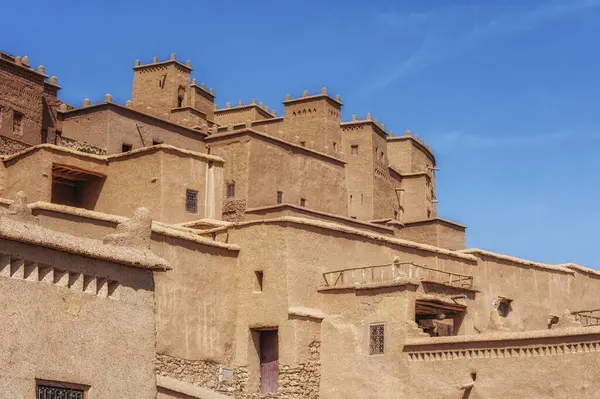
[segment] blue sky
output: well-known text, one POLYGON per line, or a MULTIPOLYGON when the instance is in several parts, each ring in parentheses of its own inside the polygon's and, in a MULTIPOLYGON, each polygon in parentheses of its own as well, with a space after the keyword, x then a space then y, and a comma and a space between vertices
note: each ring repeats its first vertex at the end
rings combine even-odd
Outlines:
POLYGON ((437 184, 440 216, 468 225, 468 245, 551 263, 571 261, 599 269, 597 226, 600 222, 597 203, 600 196, 600 78, 600 0, 530 1, 431 0, 427 1, 226 1, 114 1, 90 2, 80 1, 9 1, 4 4, 0 36, 0 49, 18 55, 28 55, 32 65, 45 64, 47 73, 58 75, 62 100, 78 105, 85 96, 97 103, 108 92, 120 103, 130 99, 133 61, 150 62, 153 55, 165 60, 173 51, 181 61, 192 60, 193 76, 215 88, 218 104, 256 98, 281 113, 284 94, 300 95, 304 88, 315 94, 323 86, 343 97, 345 121, 354 113, 363 116, 368 112, 398 134, 409 128, 434 148, 438 162, 437 184))

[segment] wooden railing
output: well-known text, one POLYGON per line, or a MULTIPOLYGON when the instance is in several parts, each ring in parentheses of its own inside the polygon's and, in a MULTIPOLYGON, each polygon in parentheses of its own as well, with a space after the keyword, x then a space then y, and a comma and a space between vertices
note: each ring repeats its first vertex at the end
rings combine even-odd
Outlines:
POLYGON ((577 321, 581 322, 583 326, 596 326, 600 325, 600 309, 595 309, 591 310, 587 310, 572 312, 575 317, 577 321))
POLYGON ((324 283, 325 287, 336 287, 349 286, 372 283, 389 282, 406 277, 414 279, 430 281, 450 286, 471 289, 473 286, 473 277, 440 270, 407 262, 403 263, 396 263, 381 265, 345 269, 324 273, 323 274, 324 283))

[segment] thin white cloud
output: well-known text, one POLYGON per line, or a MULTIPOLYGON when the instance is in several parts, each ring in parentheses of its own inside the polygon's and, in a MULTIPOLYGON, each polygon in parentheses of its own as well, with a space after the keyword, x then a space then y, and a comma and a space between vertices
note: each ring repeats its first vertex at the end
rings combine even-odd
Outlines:
POLYGON ((474 22, 481 17, 478 9, 473 7, 457 6, 439 8, 423 13, 398 14, 394 13, 378 14, 374 16, 376 25, 385 27, 391 35, 400 37, 408 31, 421 30, 425 37, 421 45, 410 55, 388 70, 382 73, 367 86, 366 92, 377 91, 406 76, 433 65, 458 56, 490 40, 513 35, 532 30, 544 25, 567 18, 572 15, 590 9, 600 7, 600 0, 569 0, 560 2, 553 1, 544 3, 534 8, 513 7, 502 13, 494 15, 481 25, 474 22))

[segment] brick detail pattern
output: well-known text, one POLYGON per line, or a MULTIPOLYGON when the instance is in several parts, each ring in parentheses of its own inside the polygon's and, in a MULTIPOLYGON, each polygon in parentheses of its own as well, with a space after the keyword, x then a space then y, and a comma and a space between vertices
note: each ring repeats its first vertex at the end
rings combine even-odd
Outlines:
POLYGON ((10 138, 5 136, 0 136, 0 155, 6 155, 19 152, 31 146, 27 144, 10 138))
POLYGON ((462 359, 476 359, 501 358, 552 356, 593 352, 600 352, 600 342, 592 342, 590 343, 583 343, 543 345, 532 347, 521 347, 499 348, 447 350, 442 351, 424 352, 408 352, 409 361, 417 362, 428 361, 436 361, 462 359))
POLYGON ((57 145, 58 145, 78 151, 91 154, 100 155, 106 155, 106 150, 95 146, 88 143, 75 140, 62 136, 57 136, 57 145))
POLYGON ((224 221, 235 222, 243 221, 245 218, 246 204, 246 200, 228 200, 223 203, 222 218, 224 221))

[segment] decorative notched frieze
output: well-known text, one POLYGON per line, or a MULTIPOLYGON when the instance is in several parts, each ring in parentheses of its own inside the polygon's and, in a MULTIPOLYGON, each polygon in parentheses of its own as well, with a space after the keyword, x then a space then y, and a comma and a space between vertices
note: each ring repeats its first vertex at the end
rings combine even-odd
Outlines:
POLYGON ((572 354, 596 352, 600 352, 600 341, 563 344, 553 344, 523 347, 491 348, 465 349, 430 351, 408 352, 409 361, 436 361, 466 359, 478 359, 511 358, 535 357, 565 355, 572 354))
POLYGON ((311 108, 306 108, 301 110, 295 111, 293 111, 292 116, 302 116, 313 115, 317 113, 317 112, 316 108, 310 109, 311 108))
POLYGON ((31 282, 44 283, 67 288, 76 292, 82 292, 88 294, 106 298, 118 299, 120 286, 119 282, 100 276, 90 275, 61 269, 51 266, 17 258, 8 254, 0 254, 0 278, 8 278, 27 281, 31 282))

